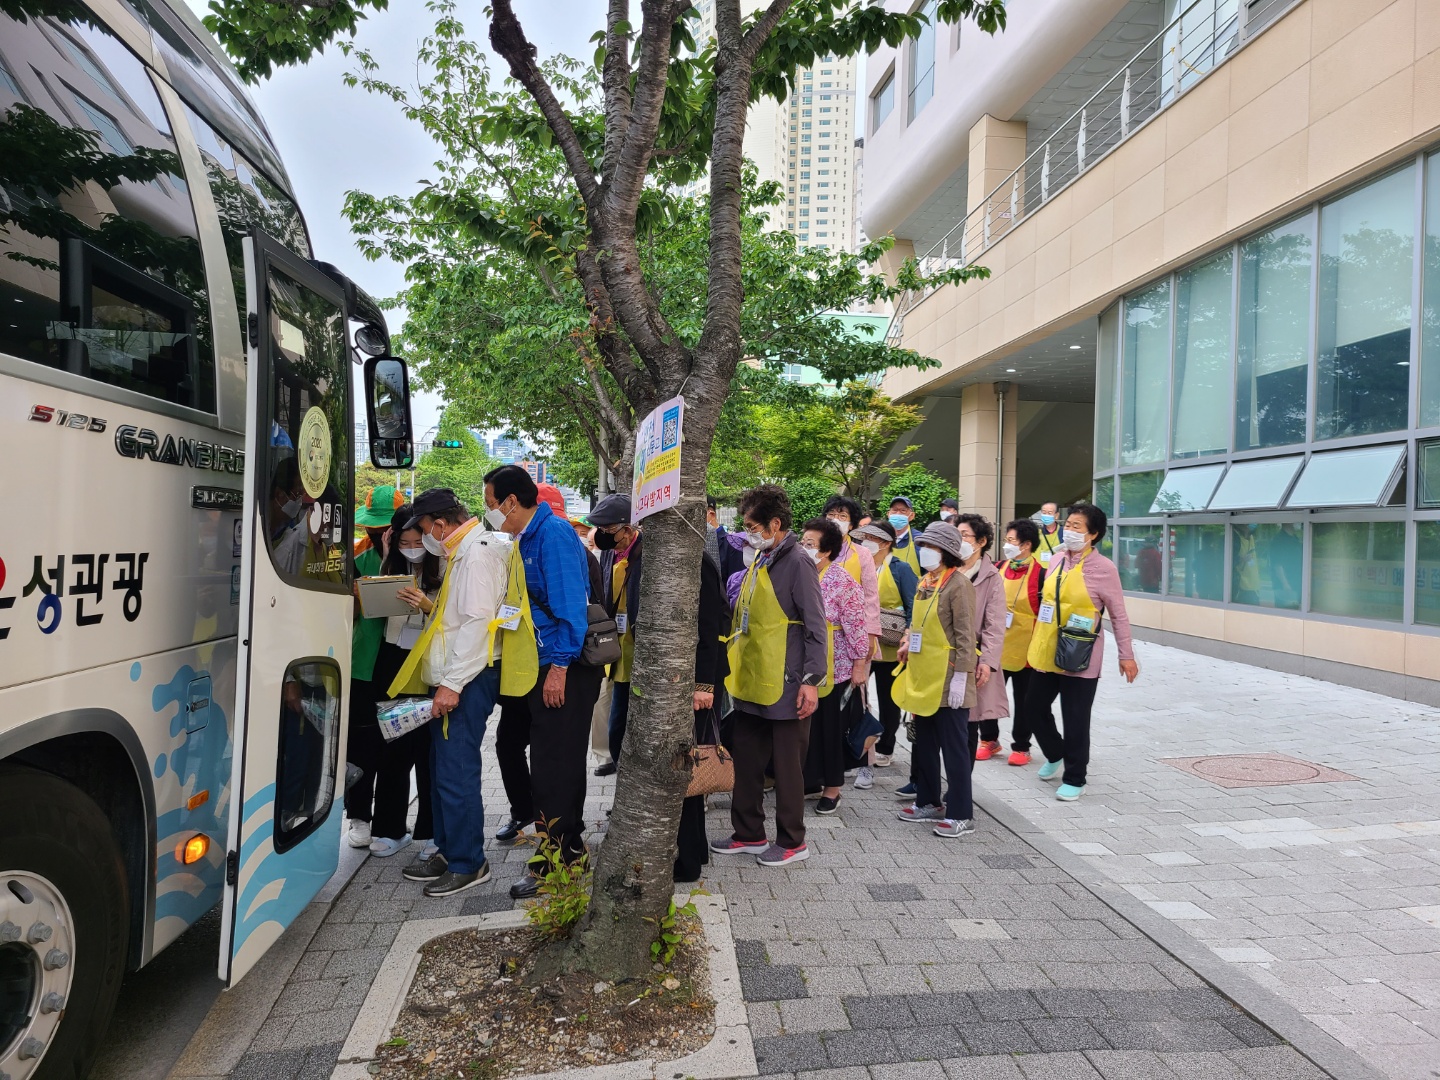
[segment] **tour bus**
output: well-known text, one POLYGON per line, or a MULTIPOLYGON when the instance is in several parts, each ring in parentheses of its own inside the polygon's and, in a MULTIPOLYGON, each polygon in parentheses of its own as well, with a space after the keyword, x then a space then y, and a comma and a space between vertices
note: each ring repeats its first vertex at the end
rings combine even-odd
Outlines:
POLYGON ((380 308, 333 267, 314 261, 304 222, 267 129, 209 35, 179 0, 9 0, 0 6, 0 455, 6 470, 0 513, 0 1078, 83 1078, 104 1034, 125 972, 144 965, 218 903, 223 915, 218 973, 230 984, 247 972, 331 876, 338 863, 351 628, 355 383, 363 388, 371 460, 383 468, 409 467, 413 456, 405 364, 392 356, 380 308))

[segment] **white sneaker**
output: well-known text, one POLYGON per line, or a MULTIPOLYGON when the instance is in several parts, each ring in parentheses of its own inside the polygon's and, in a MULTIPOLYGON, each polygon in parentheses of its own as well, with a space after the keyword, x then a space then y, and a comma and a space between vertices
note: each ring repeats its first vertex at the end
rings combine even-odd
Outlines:
POLYGON ((853 783, 854 788, 861 790, 870 789, 873 785, 874 781, 872 768, 868 766, 861 766, 858 771, 855 779, 853 783))
POLYGON ((371 823, 365 821, 351 820, 348 832, 348 843, 354 848, 367 848, 371 846, 372 840, 371 823))
POLYGON ((893 760, 893 756, 891 755, 876 753, 873 760, 873 767, 880 768, 891 767, 893 760))
POLYGON ((370 845, 370 851, 372 855, 383 858, 391 856, 408 846, 411 842, 411 836, 407 833, 402 839, 381 838, 375 838, 370 845))

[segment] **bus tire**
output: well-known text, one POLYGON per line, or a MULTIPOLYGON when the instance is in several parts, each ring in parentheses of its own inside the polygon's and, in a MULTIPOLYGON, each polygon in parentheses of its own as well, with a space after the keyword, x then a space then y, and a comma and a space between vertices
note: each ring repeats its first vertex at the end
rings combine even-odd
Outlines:
POLYGON ((0 1032, 8 1020, 11 1039, 0 1033, 0 1070, 27 1080, 85 1080, 105 1036, 126 968, 129 933, 129 895, 123 861, 104 811, 80 789, 49 774, 23 767, 0 765, 0 899, 0 913, 8 912, 10 926, 20 928, 20 940, 2 944, 12 974, 29 964, 38 994, 64 990, 62 1009, 38 1009, 23 1032, 12 1034, 24 1020, 11 995, 8 1016, 0 1016, 0 1032), (31 942, 31 928, 38 923, 37 937, 51 930, 43 942, 31 942), (33 959, 23 955, 24 948, 34 949, 33 959))

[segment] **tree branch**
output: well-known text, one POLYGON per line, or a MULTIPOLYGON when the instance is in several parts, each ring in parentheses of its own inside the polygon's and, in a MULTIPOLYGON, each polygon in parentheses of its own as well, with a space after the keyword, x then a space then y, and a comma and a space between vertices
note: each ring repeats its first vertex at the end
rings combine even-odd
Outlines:
POLYGON ((536 63, 536 47, 530 43, 513 11, 511 0, 493 0, 493 14, 490 31, 491 44, 499 54, 509 62, 511 74, 522 84, 535 100, 553 133, 571 172, 583 200, 592 212, 599 212, 601 204, 601 193, 592 168, 568 116, 536 63))
POLYGON ((612 109, 608 100, 606 110, 607 146, 612 128, 624 134, 619 159, 612 165, 607 161, 605 184, 611 222, 633 223, 659 129, 669 72, 671 32, 680 6, 673 0, 641 0, 644 17, 640 36, 637 77, 634 96, 623 113, 612 109))
POLYGON ((612 118, 629 117, 631 108, 630 74, 630 40, 632 35, 629 0, 610 0, 606 26, 606 52, 602 72, 606 126, 602 166, 602 186, 608 190, 611 176, 618 168, 625 136, 625 126, 610 122, 612 118), (625 23, 625 34, 619 33, 617 29, 620 23, 625 23))
POLYGON ((785 13, 793 4, 794 0, 771 0, 769 7, 757 22, 744 37, 740 47, 742 53, 748 62, 753 63, 759 51, 785 13))

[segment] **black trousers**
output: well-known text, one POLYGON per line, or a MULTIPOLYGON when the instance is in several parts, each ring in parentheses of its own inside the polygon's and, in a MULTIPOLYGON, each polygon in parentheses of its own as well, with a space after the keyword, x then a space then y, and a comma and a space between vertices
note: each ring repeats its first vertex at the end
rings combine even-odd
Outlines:
POLYGON ((522 822, 535 821, 534 802, 532 795, 529 758, 527 753, 531 737, 531 724, 529 708, 526 697, 500 696, 501 714, 497 731, 495 750, 503 786, 509 805, 510 819, 522 822))
POLYGON ((609 749, 612 761, 618 765, 628 722, 630 699, 630 682, 612 684, 611 704, 607 728, 609 749))
MULTIPOLYGON (((830 694, 819 699, 817 710, 812 716, 804 773, 806 790, 812 791, 818 788, 843 786, 846 762, 845 737, 848 727, 848 708, 842 709, 840 704, 845 688, 835 687, 830 694)), ((852 702, 858 700, 858 692, 851 697, 852 702)))
POLYGON ((883 730, 875 746, 875 752, 886 756, 893 755, 896 743, 896 737, 901 721, 902 709, 893 701, 892 690, 895 679, 894 673, 898 663, 889 661, 877 660, 872 662, 871 668, 875 676, 878 698, 877 715, 882 724, 883 730))
POLYGON ((371 822, 377 771, 386 747, 377 722, 375 683, 370 680, 352 679, 350 686, 349 725, 347 737, 346 760, 363 771, 361 777, 345 791, 344 804, 346 817, 355 821, 371 822))
MULTIPOLYGON (((372 836, 399 840, 406 835, 412 771, 418 798, 418 811, 412 838, 423 841, 434 838, 431 772, 431 727, 426 724, 386 744, 381 736, 380 752, 374 776, 374 815, 372 821, 372 836)), ((409 651, 389 642, 382 642, 374 667, 371 685, 375 700, 386 700, 389 688, 406 660, 409 651)))
POLYGON ((583 839, 589 736, 592 713, 599 694, 602 669, 578 664, 567 668, 564 703, 555 709, 544 704, 543 690, 551 665, 542 665, 535 687, 525 696, 530 718, 530 784, 537 828, 561 848, 567 861, 574 861, 586 854, 583 839))
POLYGON ((805 845, 804 805, 804 767, 813 715, 804 719, 786 719, 772 720, 737 710, 730 716, 733 726, 728 746, 733 755, 735 776, 731 815, 733 835, 741 841, 762 842, 766 839, 764 800, 764 780, 767 763, 773 763, 775 783, 775 843, 791 849, 805 845))
POLYGON ((940 708, 934 716, 915 718, 917 740, 914 752, 916 793, 916 804, 923 807, 941 804, 941 764, 943 759, 945 777, 948 782, 943 801, 946 817, 952 820, 968 820, 973 818, 971 775, 979 735, 978 724, 969 724, 969 709, 940 708))
MULTIPOLYGON (((1024 697, 1035 669, 1027 668, 1003 671, 1003 677, 1012 687, 1013 704, 1011 709, 1012 727, 1012 750, 1028 753, 1032 736, 1029 717, 1025 710, 1024 697)), ((979 738, 984 741, 998 741, 1000 736, 998 719, 982 720, 979 725, 979 738)))
POLYGON ((1026 695, 1026 703, 1034 736, 1048 762, 1065 761, 1062 783, 1078 787, 1085 785, 1090 751, 1090 730, 1093 705, 1099 679, 1039 671, 1034 671, 1026 695), (1064 735, 1057 731, 1051 707, 1057 696, 1060 701, 1064 735))

